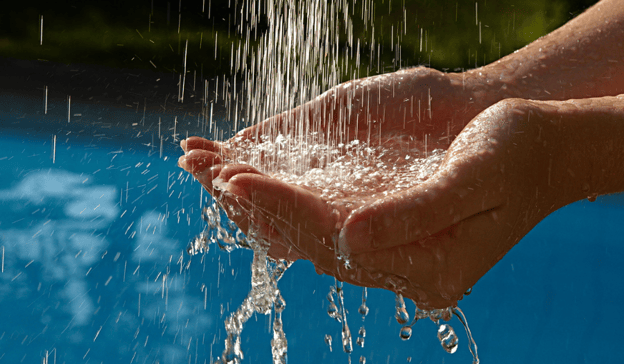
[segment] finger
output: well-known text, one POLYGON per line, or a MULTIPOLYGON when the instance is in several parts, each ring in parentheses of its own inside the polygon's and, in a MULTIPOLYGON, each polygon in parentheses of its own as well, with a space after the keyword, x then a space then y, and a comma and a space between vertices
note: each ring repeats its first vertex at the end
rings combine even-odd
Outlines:
MULTIPOLYGON (((241 173, 230 178, 227 189, 239 195, 248 196, 254 207, 261 210, 268 218, 287 227, 290 236, 294 231, 304 231, 311 232, 319 241, 323 241, 335 231, 336 217, 331 215, 331 211, 328 205, 317 195, 307 190, 264 175, 257 174, 241 173)), ((326 245, 333 246, 330 241, 325 241, 326 245)))
POLYGON ((258 233, 265 239, 272 242, 277 241, 280 245, 299 258, 307 259, 313 262, 318 272, 332 275, 343 281, 362 286, 373 287, 383 287, 383 282, 373 276, 367 271, 354 266, 350 269, 346 268, 344 260, 338 259, 333 244, 332 234, 337 233, 336 222, 337 216, 328 212, 329 207, 317 196, 311 192, 262 175, 253 175, 239 174, 230 179, 228 186, 229 190, 252 198, 253 220, 261 225, 271 227, 270 233, 265 230, 259 229, 258 233))
POLYGON ((190 151, 184 155, 179 158, 178 163, 179 166, 188 172, 195 174, 200 173, 208 169, 217 164, 222 164, 222 158, 217 154, 213 152, 208 151, 199 149, 195 149, 190 151))
POLYGON ((460 163, 456 166, 451 165, 428 180, 408 191, 390 196, 358 209, 345 221, 345 225, 340 234, 339 247, 346 254, 354 254, 379 250, 406 244, 423 239, 480 212, 495 208, 505 202, 501 189, 500 175, 472 167, 472 163, 460 163), (479 178, 480 172, 483 179, 479 178))
POLYGON ((238 174, 244 174, 242 173, 252 174, 265 175, 254 167, 244 164, 229 164, 224 167, 219 174, 219 178, 224 182, 229 182, 231 178, 238 174))
POLYGON ((333 92, 331 90, 313 100, 295 108, 274 116, 262 122, 242 130, 235 136, 243 140, 250 139, 248 140, 260 141, 260 136, 266 136, 273 138, 280 134, 285 135, 300 135, 309 131, 311 121, 316 119, 319 124, 314 127, 316 131, 324 131, 327 126, 325 121, 329 118, 324 113, 333 92))
POLYGON ((181 141, 180 145, 183 150, 187 153, 192 150, 198 149, 205 150, 220 154, 222 149, 221 143, 216 142, 208 140, 207 139, 195 136, 193 136, 181 141))

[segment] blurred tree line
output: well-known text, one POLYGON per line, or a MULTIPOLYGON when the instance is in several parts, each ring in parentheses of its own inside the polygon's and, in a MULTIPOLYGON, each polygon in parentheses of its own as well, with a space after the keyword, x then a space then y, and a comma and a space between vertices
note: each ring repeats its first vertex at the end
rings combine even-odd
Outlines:
MULTIPOLYGON (((0 56, 24 59, 42 59, 55 62, 95 64, 118 68, 139 68, 178 73, 182 71, 184 50, 188 40, 188 68, 202 73, 205 78, 230 72, 231 43, 242 41, 236 25, 241 23, 241 4, 254 0, 127 0, 103 1, 59 0, 54 1, 26 1, 4 8, 0 13, 0 56)), ((438 69, 457 70, 478 67, 504 56, 559 27, 594 4, 597 0, 479 0, 475 1, 441 0, 373 0, 376 44, 371 48, 371 28, 362 21, 358 6, 369 0, 349 0, 353 7, 352 14, 354 37, 362 39, 360 63, 369 67, 360 67, 360 77, 417 65, 427 65, 438 69)), ((260 21, 259 32, 266 31, 266 22, 260 21)), ((346 39, 341 39, 341 45, 345 46, 346 39)), ((354 76, 345 74, 343 80, 354 76)))

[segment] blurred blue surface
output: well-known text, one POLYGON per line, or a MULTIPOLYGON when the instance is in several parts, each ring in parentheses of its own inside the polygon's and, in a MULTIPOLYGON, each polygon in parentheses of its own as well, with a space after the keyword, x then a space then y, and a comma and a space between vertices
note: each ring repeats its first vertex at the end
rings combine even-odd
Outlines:
MULTIPOLYGON (((223 320, 240 305, 250 288, 251 251, 235 251, 229 254, 216 250, 190 257, 184 252, 189 241, 203 229, 199 206, 210 198, 176 166, 177 155, 170 129, 161 158, 159 145, 154 143, 156 113, 148 116, 148 124, 141 113, 79 104, 71 106, 80 116, 69 123, 41 113, 40 101, 1 95, 0 100, 0 240, 3 267, 0 276, 0 363, 41 363, 47 352, 52 363, 209 363, 222 353, 225 334, 223 320), (123 119, 137 122, 133 129, 118 133, 110 126, 123 119), (57 138, 53 164, 53 138, 57 138)), ((624 293, 621 277, 624 272, 624 198, 620 195, 599 198, 597 202, 581 201, 557 211, 541 223, 475 286, 472 294, 460 302, 475 336, 482 363, 597 363, 620 362, 623 318, 618 315, 624 293)), ((340 325, 326 315, 326 295, 334 278, 317 275, 310 263, 297 261, 278 284, 288 305, 283 314, 290 363, 348 363, 348 357, 340 348, 340 325), (333 335, 333 352, 323 343, 325 334, 333 335)), ((437 341, 435 325, 428 321, 415 324, 413 337, 404 343, 398 336, 400 327, 394 319, 394 295, 387 291, 369 290, 366 344, 363 349, 356 346, 351 359, 355 364, 362 354, 371 363, 471 363, 462 326, 455 318, 452 323, 460 338, 460 348, 454 356, 444 352, 437 341)), ((242 344, 246 363, 270 363, 270 318, 254 315, 243 331, 242 344)), ((346 286, 346 301, 352 334, 356 335, 362 320, 356 311, 361 301, 362 288, 346 286)), ((408 311, 413 314, 413 304, 408 302, 408 311)))

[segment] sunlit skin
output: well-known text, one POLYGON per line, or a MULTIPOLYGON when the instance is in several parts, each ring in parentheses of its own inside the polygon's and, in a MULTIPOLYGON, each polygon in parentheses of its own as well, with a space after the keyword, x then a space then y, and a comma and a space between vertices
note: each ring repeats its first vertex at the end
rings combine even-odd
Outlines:
POLYGON ((422 67, 355 81, 334 88, 312 102, 240 132, 236 138, 253 140, 276 125, 282 130, 305 112, 323 129, 346 140, 357 138, 397 149, 401 146, 389 142, 399 139, 406 140, 423 150, 427 149, 446 148, 446 158, 435 174, 418 186, 351 209, 341 200, 324 201, 317 192, 273 179, 250 166, 227 164, 231 153, 222 144, 193 136, 181 143, 185 153, 178 164, 193 175, 212 195, 241 215, 229 214, 245 233, 253 220, 257 236, 271 242, 270 254, 276 258, 309 259, 319 271, 356 285, 387 288, 414 300, 422 309, 450 307, 541 220, 562 206, 584 198, 624 191, 624 94, 624 73, 624 0, 604 0, 553 33, 488 66, 460 74, 446 74, 422 67), (336 251, 349 255, 353 269, 347 269, 337 258, 336 251), (212 182, 218 176, 226 190, 215 189, 212 182), (420 116, 413 112, 414 101, 421 100, 420 116), (341 112, 341 105, 353 105, 351 113, 341 112))

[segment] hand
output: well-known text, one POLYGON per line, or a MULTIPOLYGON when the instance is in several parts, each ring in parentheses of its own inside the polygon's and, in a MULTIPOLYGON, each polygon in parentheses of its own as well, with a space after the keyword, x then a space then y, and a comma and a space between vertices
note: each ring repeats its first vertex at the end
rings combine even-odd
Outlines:
POLYGON ((395 72, 346 82, 333 88, 306 104, 270 118, 263 122, 241 131, 228 143, 238 143, 242 140, 260 141, 260 137, 273 138, 279 134, 292 135, 303 132, 320 131, 331 136, 333 143, 344 143, 356 139, 374 145, 393 136, 408 137, 424 151, 426 142, 429 151, 442 146, 447 147, 453 139, 474 116, 498 100, 498 89, 494 90, 493 81, 477 72, 457 73, 445 73, 425 67, 416 67, 395 72))
MULTIPOLYGON (((425 292, 409 282, 410 278, 396 274, 388 259, 393 259, 394 253, 390 250, 382 254, 378 264, 359 265, 354 269, 346 269, 336 256, 339 231, 352 210, 362 205, 341 199, 322 199, 318 190, 311 190, 268 177, 249 165, 224 164, 225 159, 233 159, 234 152, 226 145, 198 138, 190 138, 181 145, 187 154, 180 159, 180 165, 195 176, 209 192, 225 205, 233 206, 237 212, 228 214, 244 232, 249 232, 250 221, 255 222, 255 235, 272 242, 270 254, 275 257, 302 258, 311 260, 320 272, 327 273, 354 284, 393 289, 419 301, 422 307, 427 308, 431 299, 426 297, 425 292), (213 182, 216 178, 221 188, 215 190, 213 182)), ((404 148, 406 143, 390 143, 398 139, 408 139, 409 150, 439 147, 447 147, 454 136, 464 126, 475 107, 473 82, 464 82, 463 75, 455 74, 446 75, 437 71, 420 68, 396 73, 389 76, 381 76, 360 80, 335 88, 308 104, 239 133, 230 143, 242 144, 260 140, 259 135, 275 135, 275 131, 285 131, 283 126, 306 114, 319 121, 323 131, 337 136, 342 124, 344 140, 368 138, 372 133, 371 144, 397 149, 404 148), (411 95, 427 96, 426 114, 421 100, 419 122, 417 112, 412 113, 419 101, 411 95), (353 104, 351 115, 343 110, 342 119, 340 108, 332 106, 353 104), (370 99, 382 100, 380 107, 368 104, 370 99), (426 144, 424 135, 428 135, 426 144)), ((357 262, 357 257, 353 255, 353 262, 357 262)))
POLYGON ((551 212, 570 202, 553 191, 555 184, 561 182, 561 175, 551 175, 553 149, 549 144, 557 134, 550 131, 536 104, 524 100, 510 99, 498 103, 478 115, 458 136, 448 150, 445 160, 436 173, 425 182, 407 191, 382 199, 353 212, 345 222, 342 230, 339 249, 351 255, 353 263, 374 274, 378 272, 394 274, 405 279, 408 288, 404 295, 414 299, 420 307, 441 308, 453 304, 510 249, 540 221, 551 212))

